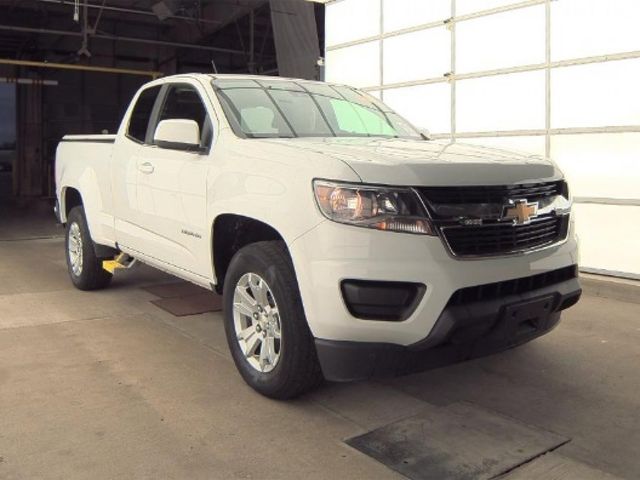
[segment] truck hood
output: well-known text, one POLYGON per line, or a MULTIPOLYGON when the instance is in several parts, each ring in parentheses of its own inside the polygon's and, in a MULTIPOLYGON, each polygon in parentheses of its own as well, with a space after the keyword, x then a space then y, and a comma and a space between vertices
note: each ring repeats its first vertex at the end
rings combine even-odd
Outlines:
POLYGON ((486 147, 457 143, 400 139, 342 138, 315 138, 278 139, 261 140, 271 144, 277 144, 304 152, 311 152, 335 158, 347 164, 366 183, 425 186, 510 184, 561 178, 562 174, 552 161, 539 156, 486 147))

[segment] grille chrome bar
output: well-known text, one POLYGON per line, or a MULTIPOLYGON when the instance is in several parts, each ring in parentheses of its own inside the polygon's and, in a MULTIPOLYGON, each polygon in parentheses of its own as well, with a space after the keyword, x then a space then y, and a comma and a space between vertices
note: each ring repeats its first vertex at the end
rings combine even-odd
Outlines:
POLYGON ((421 195, 435 225, 446 247, 454 257, 467 258, 510 255, 538 250, 561 243, 566 240, 569 228, 568 191, 565 181, 557 181, 511 185, 455 187, 419 187, 414 189, 421 195), (539 208, 538 215, 525 223, 515 224, 501 217, 504 207, 520 199, 536 203, 539 208), (469 219, 478 221, 465 223, 469 219))
POLYGON ((564 215, 532 220, 531 224, 521 225, 513 225, 509 223, 496 223, 488 225, 472 226, 441 226, 441 231, 446 244, 454 255, 462 257, 477 256, 490 256, 510 254, 541 248, 565 239, 567 234, 569 219, 568 215, 564 215))
POLYGON ((540 183, 492 186, 438 187, 421 187, 417 189, 430 204, 453 204, 476 203, 487 204, 494 203, 503 204, 506 199, 526 198, 529 202, 540 201, 547 198, 565 194, 566 186, 564 181, 553 181, 540 183))

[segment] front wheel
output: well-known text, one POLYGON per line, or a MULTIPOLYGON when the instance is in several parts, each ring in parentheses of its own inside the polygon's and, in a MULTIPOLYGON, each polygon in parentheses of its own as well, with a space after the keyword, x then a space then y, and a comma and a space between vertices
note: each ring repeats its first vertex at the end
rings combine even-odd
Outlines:
POLYGON ((67 228, 65 242, 67 263, 69 275, 75 287, 81 290, 92 290, 104 288, 111 282, 112 275, 102 268, 102 260, 96 256, 94 245, 87 224, 83 208, 79 206, 73 208, 69 213, 67 220, 67 228))
POLYGON ((293 398, 318 386, 323 380, 312 336, 305 317, 294 270, 286 248, 282 242, 272 241, 255 243, 243 248, 233 257, 225 279, 224 297, 225 327, 227 339, 235 363, 244 380, 259 393, 272 398, 281 399, 293 398))

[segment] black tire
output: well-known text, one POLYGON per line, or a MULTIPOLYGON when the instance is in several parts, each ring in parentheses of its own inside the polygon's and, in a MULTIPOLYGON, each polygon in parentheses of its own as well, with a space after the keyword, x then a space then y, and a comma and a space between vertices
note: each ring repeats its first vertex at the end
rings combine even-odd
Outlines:
POLYGON ((65 241, 65 250, 68 270, 71 280, 75 287, 81 290, 94 290, 104 288, 110 284, 113 275, 102 268, 102 259, 97 257, 95 252, 94 243, 91 238, 82 206, 78 206, 71 209, 67 219, 65 241), (81 241, 81 250, 80 271, 74 271, 69 247, 71 232, 77 228, 81 241))
POLYGON ((261 394, 274 399, 290 399, 316 388, 322 383, 323 378, 317 357, 314 341, 306 320, 292 263, 285 245, 279 241, 265 241, 248 245, 236 253, 231 262, 225 278, 223 296, 225 329, 228 342, 235 364, 246 383, 261 394), (239 282, 246 273, 255 273, 267 282, 279 311, 281 343, 279 343, 279 359, 274 368, 268 372, 259 371, 251 365, 243 353, 237 338, 234 322, 234 293, 239 282))

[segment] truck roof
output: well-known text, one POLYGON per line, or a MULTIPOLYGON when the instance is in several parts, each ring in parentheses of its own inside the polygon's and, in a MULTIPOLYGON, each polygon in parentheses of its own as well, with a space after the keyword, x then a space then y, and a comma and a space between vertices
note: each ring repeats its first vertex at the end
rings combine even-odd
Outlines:
POLYGON ((237 74, 217 74, 195 73, 183 73, 162 77, 157 80, 168 80, 188 77, 192 78, 194 77, 214 79, 225 79, 252 80, 285 81, 294 81, 310 83, 329 83, 334 84, 331 82, 324 82, 313 80, 275 76, 263 75, 237 74))

